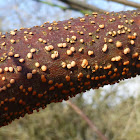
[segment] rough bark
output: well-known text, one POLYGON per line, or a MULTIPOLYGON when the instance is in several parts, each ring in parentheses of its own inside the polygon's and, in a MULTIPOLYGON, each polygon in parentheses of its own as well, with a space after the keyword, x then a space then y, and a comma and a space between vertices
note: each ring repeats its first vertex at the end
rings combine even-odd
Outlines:
POLYGON ((31 28, 21 28, 20 31, 15 30, 0 36, 0 78, 1 78, 0 85, 0 127, 9 124, 13 120, 20 117, 24 117, 25 113, 31 114, 36 109, 38 110, 40 107, 45 108, 47 104, 59 102, 70 99, 68 97, 73 97, 77 94, 85 91, 91 88, 95 89, 108 84, 113 84, 122 79, 133 77, 140 74, 140 30, 140 11, 127 11, 129 12, 107 13, 99 15, 95 13, 91 16, 86 15, 86 16, 82 18, 72 19, 50 23, 45 23, 40 26, 35 26, 31 28))

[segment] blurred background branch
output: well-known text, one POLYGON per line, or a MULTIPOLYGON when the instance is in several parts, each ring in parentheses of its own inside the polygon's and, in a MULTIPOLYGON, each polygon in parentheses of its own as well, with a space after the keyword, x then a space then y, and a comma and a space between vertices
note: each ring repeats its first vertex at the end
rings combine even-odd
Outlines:
POLYGON ((82 117, 83 120, 85 120, 93 132, 94 133, 95 132, 101 140, 107 140, 107 138, 103 135, 101 131, 99 131, 97 127, 95 125, 85 114, 80 108, 77 107, 79 106, 77 106, 73 103, 71 101, 67 101, 67 104, 81 117, 82 117))
MULTIPOLYGON (((84 1, 76 0, 77 1, 73 0, 58 0, 60 1, 67 4, 69 6, 67 7, 63 6, 54 4, 53 2, 48 2, 44 0, 45 1, 41 0, 35 0, 33 1, 44 3, 49 5, 52 6, 58 7, 62 9, 62 10, 66 10, 69 9, 79 11, 84 14, 89 13, 87 14, 92 14, 90 13, 97 11, 95 12, 102 13, 107 11, 102 9, 101 9, 94 5, 91 5, 84 1)), ((140 4, 135 2, 124 0, 108 0, 106 1, 110 1, 122 4, 128 6, 134 7, 140 9, 140 4)))
POLYGON ((69 6, 67 7, 66 7, 58 5, 55 4, 50 2, 39 0, 34 0, 34 1, 43 3, 53 6, 61 8, 62 10, 66 10, 69 9, 79 11, 84 14, 89 13, 87 14, 91 14, 91 13, 96 11, 97 12, 101 13, 105 12, 105 10, 98 8, 97 7, 86 3, 87 2, 81 1, 75 0, 77 1, 73 0, 58 0, 60 1, 67 4, 69 6))
POLYGON ((88 10, 92 12, 96 12, 94 11, 101 13, 105 12, 105 10, 103 10, 99 8, 98 8, 95 6, 89 4, 83 1, 81 1, 75 0, 77 1, 73 0, 59 0, 67 4, 75 10, 77 10, 82 11, 80 10, 85 11, 83 10, 87 11, 88 10))
POLYGON ((108 0, 106 1, 110 1, 118 3, 129 6, 134 7, 140 9, 140 4, 139 3, 126 0, 108 0))

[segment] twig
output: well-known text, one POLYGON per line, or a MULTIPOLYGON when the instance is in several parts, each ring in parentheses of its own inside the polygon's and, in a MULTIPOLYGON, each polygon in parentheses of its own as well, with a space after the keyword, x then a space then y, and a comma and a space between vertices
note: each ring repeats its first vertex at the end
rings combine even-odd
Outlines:
POLYGON ((68 103, 72 109, 73 107, 73 110, 83 118, 87 123, 92 130, 93 131, 98 135, 99 138, 100 136, 101 140, 107 140, 107 138, 100 132, 102 131, 99 131, 97 127, 96 127, 94 123, 93 125, 93 122, 85 115, 83 111, 74 104, 69 101, 67 101, 67 105, 68 103))
POLYGON ((123 4, 129 6, 134 7, 140 9, 140 4, 138 3, 136 3, 131 1, 123 0, 108 0, 106 1, 111 1, 123 4))
POLYGON ((74 9, 80 11, 81 10, 85 10, 96 11, 100 13, 102 13, 106 11, 99 8, 96 8, 98 7, 85 3, 87 2, 83 2, 76 0, 78 1, 72 0, 58 0, 61 1, 67 4, 73 8, 74 9))
POLYGON ((58 0, 65 3, 69 5, 69 7, 61 6, 53 3, 40 0, 35 0, 33 1, 39 2, 50 5, 51 6, 58 7, 62 9, 63 10, 71 9, 74 10, 79 11, 84 14, 90 14, 94 11, 101 13, 105 12, 106 11, 99 8, 95 7, 97 6, 90 5, 84 2, 77 1, 71 0, 58 0))
POLYGON ((76 5, 70 6, 72 7, 67 7, 59 5, 53 3, 40 0, 34 0, 34 1, 46 4, 54 7, 58 7, 63 10, 68 10, 66 9, 75 10, 81 12, 83 14, 92 14, 92 11, 86 10, 85 10, 81 7, 77 7, 76 5))
POLYGON ((54 7, 58 7, 62 9, 63 10, 70 9, 72 8, 68 8, 64 6, 58 5, 53 3, 40 0, 34 0, 34 1, 46 4, 54 7))

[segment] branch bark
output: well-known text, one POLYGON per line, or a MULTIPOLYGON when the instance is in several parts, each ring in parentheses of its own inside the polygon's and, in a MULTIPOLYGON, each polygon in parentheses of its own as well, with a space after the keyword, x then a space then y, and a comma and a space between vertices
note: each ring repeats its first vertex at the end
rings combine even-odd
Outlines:
POLYGON ((0 126, 6 125, 12 122, 15 118, 24 117, 25 113, 32 114, 34 109, 39 109, 40 107, 45 108, 47 104, 60 102, 63 100, 67 100, 71 97, 73 97, 77 94, 93 88, 93 89, 101 87, 108 84, 113 84, 122 79, 126 79, 140 74, 140 11, 129 11, 127 12, 99 14, 95 13, 91 16, 86 15, 86 17, 74 19, 72 18, 68 20, 50 23, 47 22, 40 26, 35 26, 31 28, 21 28, 20 31, 16 30, 0 35, 0 89, 0 126))

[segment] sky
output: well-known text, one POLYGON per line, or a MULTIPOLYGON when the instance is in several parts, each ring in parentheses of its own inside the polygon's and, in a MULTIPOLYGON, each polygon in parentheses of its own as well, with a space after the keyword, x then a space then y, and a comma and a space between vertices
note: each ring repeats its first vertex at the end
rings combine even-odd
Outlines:
MULTIPOLYGON (((34 25, 40 25, 44 22, 46 21, 50 21, 51 22, 55 20, 55 21, 68 19, 71 17, 75 17, 84 16, 79 12, 68 10, 65 11, 65 12, 61 9, 57 7, 53 7, 45 4, 34 2, 36 1, 30 0, 0 0, 0 26, 3 26, 2 31, 5 32, 15 29, 19 29, 21 27, 31 27, 34 25)), ((108 85, 103 88, 104 89, 102 93, 104 96, 104 92, 107 91, 112 90, 112 89, 117 87, 118 96, 119 95, 123 95, 124 97, 140 95, 139 88, 140 78, 139 76, 136 78, 131 79, 133 80, 126 80, 121 83, 121 85, 116 84, 112 86, 108 85)), ((105 10, 114 11, 116 12, 124 10, 132 10, 136 9, 134 8, 113 2, 109 2, 105 0, 87 0, 88 4, 94 5, 105 10)), ((84 94, 84 98, 88 99, 89 103, 90 102, 90 98, 95 90, 90 90, 84 94)), ((61 4, 61 5, 65 6, 67 5, 62 3, 57 0, 48 0, 46 1, 52 2, 56 4, 61 4)), ((130 0, 135 2, 140 3, 140 0, 130 0)))

